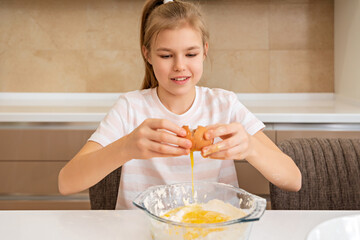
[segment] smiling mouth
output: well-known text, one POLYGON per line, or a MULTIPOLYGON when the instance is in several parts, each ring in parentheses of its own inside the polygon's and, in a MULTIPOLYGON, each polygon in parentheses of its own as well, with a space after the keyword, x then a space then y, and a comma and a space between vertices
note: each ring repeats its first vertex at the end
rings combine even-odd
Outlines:
POLYGON ((184 81, 189 79, 191 77, 177 77, 175 78, 171 78, 171 80, 178 81, 184 81))

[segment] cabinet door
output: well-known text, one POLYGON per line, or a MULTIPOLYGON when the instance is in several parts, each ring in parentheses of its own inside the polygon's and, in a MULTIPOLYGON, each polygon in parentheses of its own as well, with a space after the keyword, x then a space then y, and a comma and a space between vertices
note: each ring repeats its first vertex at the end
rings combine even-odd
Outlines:
POLYGON ((60 170, 66 163, 66 161, 61 161, 57 162, 53 161, 45 161, 0 161, 0 194, 3 195, 7 194, 12 195, 61 195, 58 191, 58 174, 60 170))
POLYGON ((93 132, 92 130, 74 130, 52 129, 0 129, 0 161, 32 161, 36 160, 55 161, 62 161, 71 159, 82 147, 93 132))
POLYGON ((80 150, 94 130, 44 129, 0 129, 0 210, 33 209, 90 209, 89 199, 87 191, 75 195, 65 196, 61 196, 58 190, 58 174, 61 168, 80 150))

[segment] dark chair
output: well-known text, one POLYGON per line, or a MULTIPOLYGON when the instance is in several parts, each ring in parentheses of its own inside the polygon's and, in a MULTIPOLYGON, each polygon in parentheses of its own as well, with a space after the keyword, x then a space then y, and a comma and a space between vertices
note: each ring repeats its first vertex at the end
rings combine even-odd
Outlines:
POLYGON ((121 174, 121 167, 120 167, 109 174, 99 182, 93 186, 89 188, 90 205, 92 210, 115 210, 116 205, 121 174))
POLYGON ((302 174, 302 189, 298 192, 288 192, 280 189, 270 183, 270 190, 271 208, 276 210, 360 210, 360 139, 342 139, 338 138, 330 139, 310 138, 312 139, 292 139, 284 141, 279 144, 279 148, 293 159, 300 170, 302 174))

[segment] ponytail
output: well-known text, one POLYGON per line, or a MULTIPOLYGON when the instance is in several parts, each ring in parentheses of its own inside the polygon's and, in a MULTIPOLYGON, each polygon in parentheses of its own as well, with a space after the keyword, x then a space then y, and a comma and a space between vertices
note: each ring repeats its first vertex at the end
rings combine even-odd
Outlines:
POLYGON ((163 4, 163 0, 147 0, 145 4, 143 10, 141 22, 140 33, 140 47, 142 55, 145 65, 145 74, 141 88, 141 89, 145 89, 157 87, 158 85, 153 69, 151 65, 147 60, 142 50, 143 47, 149 49, 150 46, 145 46, 150 44, 148 43, 145 44, 144 40, 147 21, 150 15, 155 8, 162 4, 163 4))

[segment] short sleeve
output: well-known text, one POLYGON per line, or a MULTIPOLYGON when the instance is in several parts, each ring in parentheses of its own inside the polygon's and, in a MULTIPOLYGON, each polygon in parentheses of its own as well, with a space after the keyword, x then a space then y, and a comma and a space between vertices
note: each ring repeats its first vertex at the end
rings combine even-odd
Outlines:
POLYGON ((262 121, 261 121, 243 105, 238 99, 237 95, 234 93, 231 94, 231 99, 233 103, 232 106, 233 106, 231 114, 231 122, 240 122, 248 133, 251 135, 253 135, 259 131, 265 128, 265 126, 262 121))
POLYGON ((124 96, 120 96, 120 97, 101 122, 96 130, 88 140, 89 141, 93 141, 98 143, 105 147, 109 144, 117 140, 128 133, 126 131, 127 127, 127 123, 130 117, 130 108, 127 100, 124 96))

